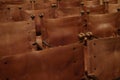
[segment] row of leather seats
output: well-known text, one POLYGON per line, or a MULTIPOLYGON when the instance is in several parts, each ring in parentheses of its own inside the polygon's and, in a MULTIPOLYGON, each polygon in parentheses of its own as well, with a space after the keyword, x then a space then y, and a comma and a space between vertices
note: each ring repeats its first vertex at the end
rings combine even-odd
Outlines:
POLYGON ((1 19, 0 23, 1 27, 1 35, 3 35, 3 37, 1 37, 1 42, 5 44, 3 45, 2 43, 1 48, 4 48, 6 45, 9 50, 9 52, 6 50, 2 49, 1 51, 1 55, 6 55, 11 54, 9 55, 16 53, 18 50, 21 54, 22 50, 29 50, 29 48, 37 47, 39 50, 42 49, 66 45, 77 42, 78 41, 84 41, 84 38, 88 37, 92 38, 96 38, 113 37, 119 36, 119 24, 120 20, 119 19, 120 15, 119 8, 119 4, 117 0, 105 1, 101 5, 99 0, 87 0, 83 1, 79 0, 71 1, 53 0, 49 1, 43 0, 34 1, 36 0, 21 1, 17 0, 12 2, 8 0, 0 2, 3 3, 4 7, 0 9, 1 13, 1 19), (10 50, 10 45, 8 44, 14 45, 16 46, 16 50, 13 45, 10 50), (16 27, 17 25, 18 23, 20 27, 16 27), (17 29, 21 31, 20 32, 15 30, 17 29), (14 36, 17 36, 18 33, 18 38, 14 36), (11 28, 9 30, 8 26, 9 27, 11 28), (20 35, 22 36, 20 38, 19 34, 20 35), (42 7, 42 8, 39 7, 43 6, 42 7), (113 7, 110 6, 115 6, 113 7), (24 46, 29 46, 27 47, 24 46))
POLYGON ((0 31, 0 80, 45 80, 92 80, 111 80, 119 78, 120 71, 119 66, 120 68, 119 61, 119 50, 120 44, 119 46, 120 37, 119 39, 120 31, 120 8, 119 4, 117 0, 103 0, 101 4, 99 0, 3 0, 5 1, 0 0, 0 31), (111 58, 106 59, 106 55, 111 58), (113 65, 114 62, 114 67, 113 65))

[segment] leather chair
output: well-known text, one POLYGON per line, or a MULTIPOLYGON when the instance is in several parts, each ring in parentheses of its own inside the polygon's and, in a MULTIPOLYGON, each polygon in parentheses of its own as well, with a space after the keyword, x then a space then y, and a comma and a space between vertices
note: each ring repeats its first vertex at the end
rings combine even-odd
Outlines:
POLYGON ((76 42, 77 40, 78 42, 78 34, 81 32, 82 24, 81 16, 77 15, 73 16, 65 17, 53 19, 44 19, 44 16, 42 20, 42 26, 43 24, 42 29, 42 35, 43 41, 44 41, 49 44, 50 47, 60 46, 61 45, 65 45, 76 42))
POLYGON ((28 52, 23 54, 11 56, 5 57, 1 59, 0 60, 0 79, 2 80, 7 79, 7 80, 11 79, 18 80, 34 80, 32 79, 39 80, 73 80, 80 80, 83 75, 84 71, 84 63, 83 47, 79 42, 77 43, 76 43, 59 47, 48 49, 36 52, 28 52))
POLYGON ((117 30, 117 28, 120 26, 116 26, 119 24, 118 19, 120 15, 120 13, 118 12, 114 13, 102 14, 92 14, 94 15, 90 14, 88 16, 88 31, 92 32, 95 36, 99 38, 100 37, 106 37, 115 36, 115 34, 117 30))
POLYGON ((86 55, 88 59, 87 62, 87 70, 89 75, 95 75, 93 76, 98 78, 94 80, 119 80, 120 78, 119 79, 120 75, 120 57, 119 59, 120 55, 120 46, 119 41, 120 43, 120 37, 116 37, 118 38, 111 38, 97 39, 89 41, 88 42, 87 48, 88 52, 88 54, 86 55))

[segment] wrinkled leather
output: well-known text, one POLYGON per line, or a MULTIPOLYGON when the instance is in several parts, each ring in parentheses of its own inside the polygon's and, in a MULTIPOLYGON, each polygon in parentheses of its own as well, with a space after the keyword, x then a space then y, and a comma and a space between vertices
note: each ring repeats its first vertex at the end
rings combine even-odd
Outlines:
POLYGON ((89 74, 91 74, 95 75, 98 79, 99 80, 118 80, 116 79, 120 77, 120 53, 119 55, 120 51, 120 46, 119 41, 120 43, 120 39, 119 37, 117 38, 108 38, 96 40, 88 41, 88 66, 87 64, 89 74))
POLYGON ((81 31, 81 21, 82 21, 80 16, 78 15, 79 16, 75 15, 77 16, 72 16, 60 18, 52 19, 44 19, 43 17, 43 21, 42 34, 43 40, 44 40, 52 47, 62 45, 64 45, 76 42, 77 40, 78 42, 78 35, 81 31))
POLYGON ((108 14, 110 13, 106 14, 93 14, 95 15, 89 14, 88 17, 88 30, 92 32, 96 37, 107 37, 114 36, 114 35, 117 30, 117 26, 118 28, 117 24, 120 24, 118 22, 118 18, 120 14, 119 12, 115 12, 117 13, 112 13, 108 14))
POLYGON ((83 49, 83 47, 78 43, 74 43, 76 44, 72 44, 64 46, 48 49, 38 52, 29 52, 24 54, 12 56, 2 58, 1 60, 0 58, 0 79, 2 80, 6 79, 15 80, 48 80, 80 80, 80 79, 83 75, 84 71, 83 49))
POLYGON ((35 33, 34 24, 32 22, 26 21, 22 21, 24 22, 12 22, 4 23, 0 23, 0 57, 12 55, 25 52, 33 50, 32 49, 32 45, 35 41, 35 33))

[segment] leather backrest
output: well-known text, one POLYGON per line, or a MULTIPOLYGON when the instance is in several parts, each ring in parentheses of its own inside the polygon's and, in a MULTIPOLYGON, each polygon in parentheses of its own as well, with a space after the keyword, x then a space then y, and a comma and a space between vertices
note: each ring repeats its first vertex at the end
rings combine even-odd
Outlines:
POLYGON ((0 59, 0 79, 4 80, 5 79, 23 80, 34 80, 32 79, 39 80, 73 80, 80 80, 83 75, 84 71, 84 66, 83 51, 83 47, 78 43, 74 43, 76 44, 72 44, 64 46, 48 49, 38 52, 30 52, 19 55, 11 56, 0 59))
POLYGON ((0 23, 0 57, 12 55, 28 51, 31 51, 32 49, 32 45, 35 41, 35 31, 33 22, 29 21, 31 22, 27 21, 24 21, 20 22, 12 22, 4 23, 0 23))
POLYGON ((78 33, 81 32, 81 17, 78 15, 74 16, 72 16, 59 18, 53 19, 44 19, 43 17, 43 22, 42 33, 43 31, 42 35, 43 39, 44 40, 49 44, 50 44, 51 47, 56 46, 68 44, 78 41, 78 33))
POLYGON ((99 14, 97 13, 101 14, 99 13, 105 13, 105 6, 100 4, 100 1, 98 0, 93 1, 95 0, 88 0, 84 1, 84 3, 85 11, 89 11, 92 15, 94 13, 95 14, 99 14))
POLYGON ((72 7, 80 7, 81 0, 61 0, 59 3, 59 8, 72 7))
POLYGON ((116 4, 118 3, 118 0, 109 0, 109 3, 116 4))
POLYGON ((24 2, 24 0, 0 0, 0 3, 9 4, 20 4, 24 2))
POLYGON ((120 4, 109 4, 108 7, 109 5, 108 10, 108 12, 111 13, 117 12, 120 6, 120 4))
POLYGON ((100 39, 96 40, 88 41, 88 52, 89 52, 87 56, 88 56, 88 66, 87 64, 89 74, 91 74, 95 75, 98 79, 99 80, 118 80, 116 79, 120 77, 120 57, 119 59, 120 55, 120 46, 119 41, 120 43, 120 39, 119 37, 117 38, 110 38, 100 39))
POLYGON ((0 22, 6 22, 11 21, 9 22, 20 21, 24 21, 28 19, 25 17, 25 13, 23 8, 22 5, 6 5, 3 10, 0 10, 1 15, 0 16, 1 17, 0 22))
POLYGON ((101 14, 97 14, 91 15, 93 14, 90 15, 89 13, 88 20, 88 27, 89 31, 93 32, 93 34, 97 37, 108 37, 113 36, 116 31, 118 27, 117 25, 120 24, 118 22, 118 18, 120 14, 119 12, 117 12, 115 13, 101 14))

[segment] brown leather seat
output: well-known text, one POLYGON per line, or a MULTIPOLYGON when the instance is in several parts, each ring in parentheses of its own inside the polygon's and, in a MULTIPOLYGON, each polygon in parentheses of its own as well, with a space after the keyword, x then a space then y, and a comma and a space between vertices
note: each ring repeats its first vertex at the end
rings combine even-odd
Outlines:
POLYGON ((29 52, 24 54, 12 56, 7 57, 0 59, 0 79, 2 80, 6 79, 15 80, 48 80, 80 80, 83 75, 84 71, 84 66, 83 51, 83 47, 79 42, 77 43, 68 45, 54 48, 50 49, 48 49, 38 52, 29 52))
POLYGON ((117 38, 110 38, 100 39, 96 40, 88 41, 88 52, 89 52, 87 56, 88 56, 88 63, 87 67, 88 69, 88 73, 91 74, 95 75, 98 79, 99 80, 119 80, 120 74, 120 53, 119 55, 120 51, 120 46, 119 41, 120 43, 120 39, 119 37, 117 38))
POLYGON ((31 22, 27 21, 23 21, 21 22, 12 22, 4 23, 0 23, 0 57, 5 56, 12 55, 25 52, 30 51, 32 51, 32 45, 35 41, 35 31, 33 22, 29 21, 31 22))
POLYGON ((81 17, 79 15, 73 16, 59 18, 53 19, 45 19, 43 18, 42 24, 43 22, 42 30, 42 34, 43 40, 47 42, 51 47, 62 45, 64 45, 76 42, 77 40, 78 42, 78 35, 80 31, 81 33, 81 17))
POLYGON ((117 13, 102 14, 92 14, 94 15, 90 14, 88 16, 88 30, 92 32, 93 32, 93 34, 97 37, 107 37, 114 36, 116 31, 117 31, 118 26, 116 25, 120 24, 118 22, 118 18, 120 14, 119 12, 115 12, 117 13))
POLYGON ((79 15, 80 14, 80 10, 79 7, 75 7, 77 8, 64 8, 58 9, 56 8, 55 10, 51 8, 47 9, 35 10, 25 10, 26 14, 29 15, 28 17, 32 15, 34 16, 35 23, 36 27, 36 33, 39 35, 41 32, 41 28, 42 24, 41 26, 41 20, 40 15, 43 15, 44 18, 49 18, 47 19, 52 18, 58 18, 68 16, 79 15))

